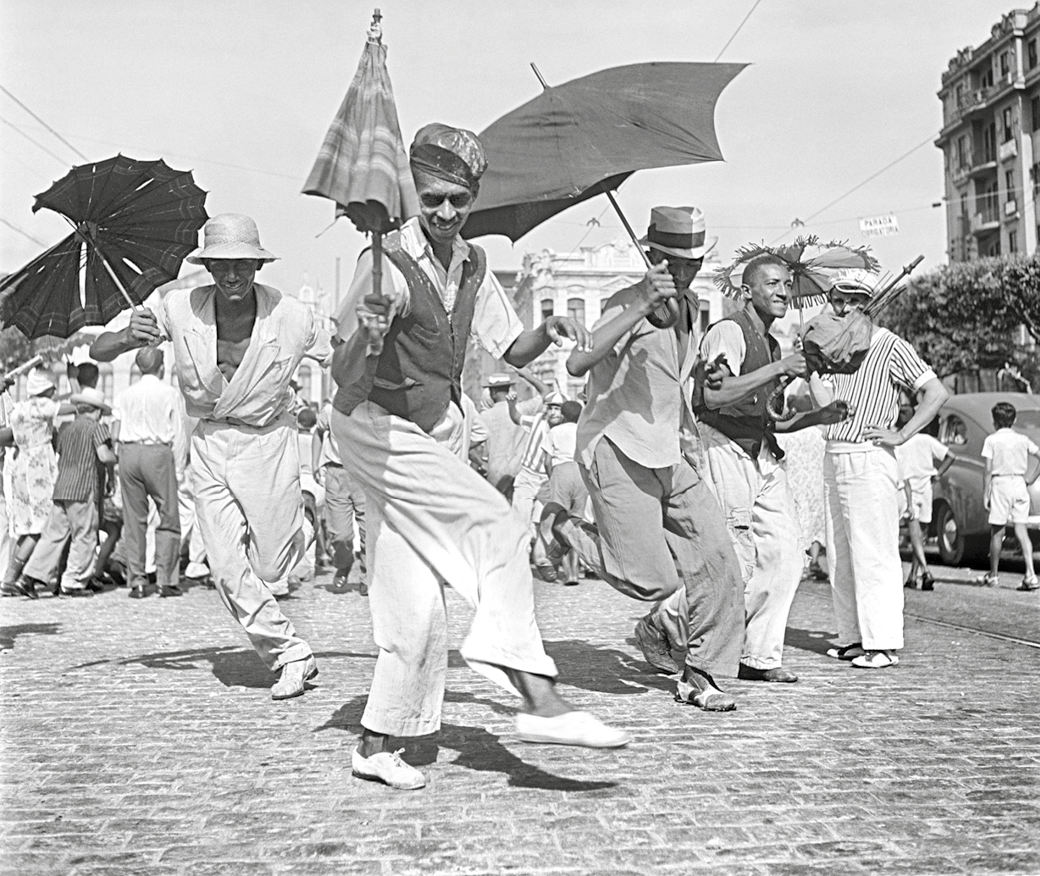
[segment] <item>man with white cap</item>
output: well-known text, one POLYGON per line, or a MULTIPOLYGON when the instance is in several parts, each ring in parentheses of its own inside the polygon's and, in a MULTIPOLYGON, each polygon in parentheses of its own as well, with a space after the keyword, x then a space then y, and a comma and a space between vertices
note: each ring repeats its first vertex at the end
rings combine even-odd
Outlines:
POLYGON ((175 451, 183 448, 183 415, 178 391, 163 381, 164 357, 160 348, 149 346, 138 351, 134 360, 142 377, 119 397, 117 411, 119 426, 119 469, 123 511, 123 537, 131 598, 143 598, 148 592, 145 557, 150 498, 155 504, 158 516, 155 538, 156 579, 161 597, 179 596, 179 557, 181 536, 175 451))
POLYGON ((302 556, 305 544, 298 444, 294 418, 289 410, 291 377, 305 355, 327 365, 331 360, 330 338, 305 305, 255 281, 256 271, 277 257, 261 247, 255 222, 242 214, 223 214, 209 219, 204 229, 204 246, 187 260, 205 266, 215 280, 212 285, 172 291, 159 301, 156 311, 136 309, 126 330, 101 334, 91 348, 91 356, 105 362, 124 352, 156 343, 165 335, 172 341, 176 373, 188 416, 199 418, 191 440, 196 510, 216 588, 226 607, 244 627, 256 651, 270 669, 281 672, 271 697, 283 699, 300 695, 318 671, 310 646, 298 636, 271 593, 271 586, 284 580, 302 556))
MULTIPOLYGON (((559 549, 552 536, 571 548, 611 586, 636 599, 655 602, 681 592, 676 623, 687 651, 676 698, 710 712, 735 710, 737 701, 720 689, 715 678, 736 676, 743 630, 743 610, 737 598, 741 584, 740 571, 719 506, 704 474, 686 387, 696 359, 693 319, 700 305, 690 286, 715 241, 707 241, 704 214, 695 207, 654 207, 645 243, 653 267, 640 282, 613 295, 593 329, 593 349, 572 351, 566 365, 575 377, 589 373, 588 399, 577 426, 577 458, 590 493, 596 524, 595 531, 557 505, 547 504, 540 529, 541 555, 552 557, 559 549), (679 317, 673 328, 655 328, 650 317, 668 300, 678 296, 679 317)), ((659 669, 677 671, 664 633, 650 613, 636 627, 636 637, 649 663, 659 669)))
POLYGON ((354 775, 402 789, 423 788, 426 778, 392 751, 390 738, 425 735, 439 729, 448 658, 444 581, 477 609, 461 653, 470 666, 524 699, 524 711, 517 716, 517 733, 523 741, 603 747, 623 746, 629 738, 565 702, 554 689, 555 666, 544 650, 534 616, 533 584, 528 565, 526 530, 503 497, 460 457, 465 430, 460 378, 471 333, 490 355, 518 368, 567 336, 584 349, 588 332, 569 318, 555 316, 526 332, 480 250, 459 236, 477 195, 486 160, 482 144, 472 132, 435 124, 418 131, 409 154, 420 203, 420 215, 386 238, 382 296, 372 292, 372 253, 363 253, 337 321, 343 344, 337 348, 332 372, 340 388, 334 400, 333 429, 341 448, 349 447, 353 472, 366 492, 371 612, 379 654, 362 724, 362 738, 352 757, 354 775))
MULTIPOLYGON (((949 394, 936 375, 909 343, 886 329, 874 325, 865 359, 855 373, 834 375, 831 387, 814 374, 810 383, 820 401, 844 400, 850 412, 848 419, 828 427, 824 468, 827 539, 834 607, 838 628, 838 645, 827 654, 865 669, 887 668, 900 662, 895 652, 903 647, 903 585, 898 533, 899 519, 897 490, 898 468, 894 450, 931 422, 949 394), (896 429, 901 389, 918 397, 917 409, 908 421, 896 429)), ((837 271, 828 297, 833 311, 838 317, 866 305, 880 284, 878 276, 867 271, 849 269, 837 271)))

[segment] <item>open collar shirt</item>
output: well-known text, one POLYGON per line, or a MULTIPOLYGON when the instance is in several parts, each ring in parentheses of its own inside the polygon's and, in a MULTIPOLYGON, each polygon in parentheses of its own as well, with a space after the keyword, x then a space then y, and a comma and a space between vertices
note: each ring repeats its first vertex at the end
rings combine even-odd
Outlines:
POLYGON ((312 358, 325 367, 331 364, 332 348, 328 332, 317 324, 312 311, 302 302, 287 297, 274 288, 255 283, 256 315, 249 345, 241 363, 229 382, 217 366, 216 287, 212 285, 171 291, 162 298, 156 312, 159 328, 173 341, 174 365, 188 415, 200 419, 257 427, 268 426, 288 414, 291 397, 289 382, 303 357, 312 358))

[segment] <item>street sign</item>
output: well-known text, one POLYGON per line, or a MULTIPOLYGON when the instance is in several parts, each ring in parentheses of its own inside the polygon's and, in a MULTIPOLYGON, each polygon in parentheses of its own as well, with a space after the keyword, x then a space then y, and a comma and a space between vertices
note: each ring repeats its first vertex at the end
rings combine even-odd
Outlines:
POLYGON ((899 229, 897 219, 893 213, 887 215, 860 219, 860 230, 864 237, 878 237, 887 236, 898 233, 899 229))

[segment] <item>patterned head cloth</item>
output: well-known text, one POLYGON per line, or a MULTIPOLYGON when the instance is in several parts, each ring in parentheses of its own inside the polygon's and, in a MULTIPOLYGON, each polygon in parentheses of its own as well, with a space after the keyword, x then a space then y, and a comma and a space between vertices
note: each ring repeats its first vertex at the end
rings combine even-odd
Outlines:
POLYGON ((421 128, 417 133, 409 151, 409 157, 412 168, 449 182, 473 189, 487 168, 487 158, 483 147, 476 135, 469 131, 437 123, 432 123, 421 128))

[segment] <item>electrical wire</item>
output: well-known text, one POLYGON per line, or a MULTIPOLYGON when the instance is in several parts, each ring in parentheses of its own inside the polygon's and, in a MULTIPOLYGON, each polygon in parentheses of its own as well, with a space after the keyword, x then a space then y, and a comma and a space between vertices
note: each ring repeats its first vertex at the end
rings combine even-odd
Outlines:
POLYGON ((48 246, 46 244, 4 218, 0 216, 0 223, 4 224, 16 232, 27 238, 39 246, 48 246))
POLYGON ((722 48, 714 60, 717 63, 719 59, 725 51, 734 40, 760 3, 762 0, 756 0, 751 9, 743 19, 729 39, 722 48))
POLYGON ((5 94, 61 142, 85 161, 89 160, 85 155, 52 128, 7 89, 0 84, 0 90, 5 94))
POLYGON ((10 127, 31 143, 50 156, 63 164, 67 164, 66 160, 49 149, 30 136, 15 124, 4 118, 0 118, 0 122, 10 127))

